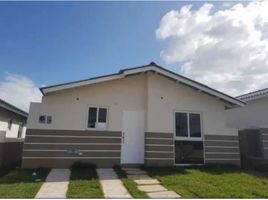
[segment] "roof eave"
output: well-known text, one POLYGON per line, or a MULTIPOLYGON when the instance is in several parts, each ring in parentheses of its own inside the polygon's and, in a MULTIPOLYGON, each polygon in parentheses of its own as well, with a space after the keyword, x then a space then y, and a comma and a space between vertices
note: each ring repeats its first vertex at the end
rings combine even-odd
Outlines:
POLYGON ((89 79, 62 84, 54 85, 40 88, 41 93, 45 96, 47 94, 51 92, 77 87, 94 83, 104 82, 104 81, 117 79, 126 76, 133 74, 138 73, 149 71, 155 71, 165 75, 179 81, 179 82, 183 82, 187 85, 198 89, 199 90, 214 96, 220 100, 226 101, 235 106, 243 106, 246 104, 245 102, 214 89, 207 86, 203 84, 183 76, 175 73, 160 66, 152 62, 150 64, 138 67, 124 69, 120 70, 117 74, 112 74, 110 75, 97 77, 89 79))

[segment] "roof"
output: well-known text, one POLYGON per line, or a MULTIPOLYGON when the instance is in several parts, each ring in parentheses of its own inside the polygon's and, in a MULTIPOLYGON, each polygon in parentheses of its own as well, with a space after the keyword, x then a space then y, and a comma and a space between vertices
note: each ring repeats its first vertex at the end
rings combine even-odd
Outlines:
POLYGON ((1 107, 17 114, 27 118, 28 117, 28 113, 24 111, 9 103, 1 99, 0 100, 0 107, 1 107))
POLYGON ((229 107, 238 106, 242 106, 246 104, 244 101, 240 100, 228 95, 209 87, 203 84, 183 76, 166 69, 152 62, 150 64, 142 66, 124 69, 121 70, 117 73, 109 75, 96 77, 88 79, 61 84, 45 87, 39 88, 43 95, 46 95, 50 93, 66 89, 83 86, 112 80, 121 79, 128 76, 141 73, 144 73, 148 71, 153 71, 157 73, 172 79, 181 84, 186 85, 199 91, 199 92, 203 92, 212 96, 213 96, 219 100, 224 102, 229 107))
POLYGON ((268 97, 268 88, 264 88, 266 89, 263 89, 255 91, 241 95, 236 97, 236 98, 241 100, 244 101, 250 101, 262 98, 268 97))

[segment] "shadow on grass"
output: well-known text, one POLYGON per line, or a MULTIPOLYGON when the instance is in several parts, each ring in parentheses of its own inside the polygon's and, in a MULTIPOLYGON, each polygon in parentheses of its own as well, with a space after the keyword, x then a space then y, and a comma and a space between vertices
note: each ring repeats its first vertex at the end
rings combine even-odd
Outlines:
POLYGON ((103 193, 99 181, 96 170, 96 166, 92 164, 80 163, 76 163, 72 166, 71 170, 71 174, 67 193, 67 197, 70 198, 103 198, 103 193))
POLYGON ((127 189, 130 194, 135 198, 148 198, 148 196, 145 192, 141 191, 137 188, 137 184, 134 180, 127 177, 127 173, 123 170, 122 169, 120 166, 117 165, 113 167, 113 168, 116 173, 118 177, 123 183, 124 185, 127 189))
POLYGON ((6 174, 2 175, 2 176, 0 179, 0 184, 6 184, 23 183, 31 183, 40 182, 44 181, 49 171, 49 169, 39 168, 41 169, 25 169, 17 168, 15 169, 6 169, 6 174))
POLYGON ((47 175, 49 171, 48 169, 42 169, 30 170, 17 168, 8 172, 7 174, 3 175, 0 179, 0 198, 34 198, 36 194, 45 180, 47 175))

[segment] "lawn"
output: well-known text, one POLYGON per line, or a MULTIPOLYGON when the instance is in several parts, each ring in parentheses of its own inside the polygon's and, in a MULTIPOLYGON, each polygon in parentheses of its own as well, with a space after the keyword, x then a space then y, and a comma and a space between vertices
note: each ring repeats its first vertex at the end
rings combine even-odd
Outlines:
POLYGON ((148 198, 147 194, 146 193, 139 190, 138 191, 137 185, 132 179, 128 178, 127 177, 126 172, 124 171, 119 167, 114 167, 114 169, 117 174, 119 178, 123 183, 124 185, 127 189, 130 194, 135 198, 148 198))
POLYGON ((70 180, 67 193, 67 198, 102 198, 104 197, 99 180, 97 174, 96 169, 94 166, 90 166, 84 165, 86 166, 80 165, 82 166, 76 166, 72 167, 71 173, 70 180))
POLYGON ((183 197, 188 197, 192 198, 196 197, 203 198, 268 198, 268 174, 258 173, 251 172, 242 170, 234 167, 228 166, 197 166, 195 167, 181 167, 159 168, 147 168, 146 170, 150 176, 157 178, 161 183, 164 186, 171 190, 173 190, 179 194, 183 197))
POLYGON ((36 194, 45 180, 46 177, 49 171, 50 170, 44 169, 31 170, 21 169, 15 169, 4 175, 0 178, 0 198, 34 198, 36 194), (33 175, 33 172, 37 173, 35 174, 37 175, 33 175))

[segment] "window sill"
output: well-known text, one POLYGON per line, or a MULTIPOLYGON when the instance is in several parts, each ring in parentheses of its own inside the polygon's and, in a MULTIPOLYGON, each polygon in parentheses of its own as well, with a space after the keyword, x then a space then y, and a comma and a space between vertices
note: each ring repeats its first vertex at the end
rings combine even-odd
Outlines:
POLYGON ((199 138, 189 137, 176 137, 175 135, 175 140, 184 141, 203 141, 203 139, 201 136, 200 138, 198 137, 199 138))
POLYGON ((109 129, 105 128, 86 128, 86 130, 91 131, 107 131, 109 129))

